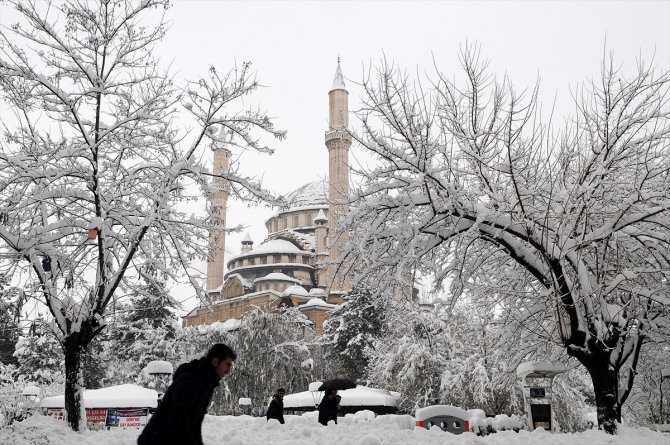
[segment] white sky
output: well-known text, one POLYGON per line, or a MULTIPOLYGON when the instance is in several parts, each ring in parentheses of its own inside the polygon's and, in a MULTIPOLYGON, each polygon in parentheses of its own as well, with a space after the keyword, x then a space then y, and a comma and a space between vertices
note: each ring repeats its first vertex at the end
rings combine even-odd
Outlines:
MULTIPOLYGON (((577 2, 523 1, 419 2, 355 1, 324 2, 308 1, 284 2, 197 0, 176 0, 166 14, 173 26, 157 52, 183 79, 194 79, 212 64, 222 73, 235 62, 251 61, 261 83, 267 86, 252 100, 274 117, 277 127, 289 131, 287 140, 280 143, 269 141, 277 149, 273 157, 245 156, 244 172, 262 178, 265 186, 278 193, 286 193, 305 183, 325 177, 327 170, 327 152, 323 141, 327 123, 328 91, 332 83, 338 54, 342 60, 342 67, 350 94, 350 109, 356 110, 360 89, 354 84, 362 79, 364 65, 376 64, 383 55, 411 72, 432 73, 434 60, 440 70, 450 75, 458 72, 458 50, 467 40, 481 44, 481 55, 491 61, 490 72, 509 75, 517 90, 532 86, 539 76, 542 96, 547 111, 556 94, 558 116, 569 110, 570 86, 598 76, 605 43, 624 64, 625 71, 633 70, 638 56, 650 61, 654 55, 657 67, 670 70, 670 1, 591 1, 577 2)), ((263 221, 274 211, 264 208, 250 208, 231 199, 227 219, 230 225, 245 224, 256 245, 267 236, 263 221)), ((187 311, 197 303, 188 288, 179 286, 175 292, 187 311)), ((226 249, 238 254, 243 233, 228 236, 226 249)), ((0 23, 8 23, 7 5, 0 8, 0 23)))

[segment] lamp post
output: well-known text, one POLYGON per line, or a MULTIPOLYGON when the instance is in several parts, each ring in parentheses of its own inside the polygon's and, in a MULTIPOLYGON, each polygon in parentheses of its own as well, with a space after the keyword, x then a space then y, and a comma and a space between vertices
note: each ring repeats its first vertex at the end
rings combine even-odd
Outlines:
POLYGON ((162 389, 164 389, 162 385, 167 378, 173 374, 173 367, 171 363, 164 361, 160 360, 156 360, 148 363, 145 368, 146 373, 154 378, 154 381, 158 395, 159 404, 162 399, 163 394, 162 389))
POLYGON ((660 408, 659 413, 660 413, 659 417, 660 417, 659 423, 662 424, 664 423, 663 408, 663 383, 664 379, 669 378, 670 378, 670 368, 666 368, 661 370, 661 376, 659 385, 660 399, 660 408))

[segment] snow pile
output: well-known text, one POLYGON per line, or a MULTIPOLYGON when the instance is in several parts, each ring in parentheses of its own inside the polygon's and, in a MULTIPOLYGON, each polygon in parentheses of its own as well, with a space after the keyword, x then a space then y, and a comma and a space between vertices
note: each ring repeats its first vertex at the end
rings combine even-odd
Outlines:
POLYGON ((472 417, 470 419, 470 430, 479 434, 484 435, 507 430, 518 431, 525 428, 526 424, 524 418, 515 415, 509 416, 502 414, 492 418, 472 417))
MULTIPOLYGON (((275 421, 267 422, 265 418, 245 416, 207 416, 203 425, 203 445, 217 445, 223 442, 232 445, 265 445, 269 443, 299 445, 329 444, 364 445, 380 444, 389 445, 548 445, 664 445, 668 443, 667 436, 644 428, 629 428, 621 425, 619 436, 610 436, 598 430, 589 430, 583 433, 567 434, 553 434, 542 430, 513 432, 507 431, 484 437, 478 437, 471 433, 453 435, 435 428, 428 430, 421 428, 407 429, 407 416, 380 416, 369 422, 354 415, 343 417, 337 425, 321 426, 316 419, 316 413, 312 412, 302 416, 285 416, 286 424, 282 425, 275 421)), ((46 416, 35 416, 23 422, 17 422, 0 431, 0 443, 18 445, 48 444, 53 445, 98 445, 102 443, 109 445, 135 445, 140 430, 134 429, 116 429, 75 433, 69 430, 66 423, 46 416)))
POLYGON ((171 375, 173 372, 173 368, 172 364, 166 361, 159 360, 155 360, 148 363, 144 369, 145 374, 166 374, 171 375))

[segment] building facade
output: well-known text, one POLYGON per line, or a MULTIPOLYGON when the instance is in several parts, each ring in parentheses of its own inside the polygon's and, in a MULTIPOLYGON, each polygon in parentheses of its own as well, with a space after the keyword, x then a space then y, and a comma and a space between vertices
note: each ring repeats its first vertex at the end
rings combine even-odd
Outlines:
MULTIPOLYGON (((340 255, 342 246, 347 242, 346 235, 335 236, 336 218, 348 212, 349 176, 348 156, 352 140, 348 132, 348 94, 338 59, 335 77, 329 95, 329 126, 325 136, 325 144, 329 153, 328 180, 307 183, 286 196, 287 205, 265 222, 269 236, 256 247, 248 235, 242 242, 240 254, 224 259, 225 237, 222 231, 213 230, 210 234, 210 256, 208 260, 207 281, 208 294, 212 303, 210 307, 197 307, 184 317, 184 326, 193 326, 218 322, 233 322, 255 307, 271 310, 281 305, 296 306, 313 324, 318 335, 322 333, 323 324, 333 309, 343 302, 343 296, 352 288, 348 275, 340 273, 329 263, 340 255), (224 275, 224 261, 227 271, 224 275)), ((213 182, 212 211, 214 228, 225 227, 227 202, 229 190, 225 182, 213 182)), ((230 153, 225 148, 214 148, 214 171, 227 169, 230 153)))

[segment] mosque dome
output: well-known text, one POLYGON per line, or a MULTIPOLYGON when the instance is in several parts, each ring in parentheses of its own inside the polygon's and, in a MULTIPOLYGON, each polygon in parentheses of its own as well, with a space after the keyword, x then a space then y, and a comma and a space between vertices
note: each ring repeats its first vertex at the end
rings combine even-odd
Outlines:
POLYGON ((325 180, 320 180, 305 184, 290 193, 286 196, 287 208, 293 210, 308 207, 328 207, 328 182, 325 180))
POLYGON ((302 286, 296 285, 294 285, 289 287, 284 291, 283 296, 288 296, 292 295, 303 296, 307 297, 309 294, 306 289, 305 290, 302 286))

